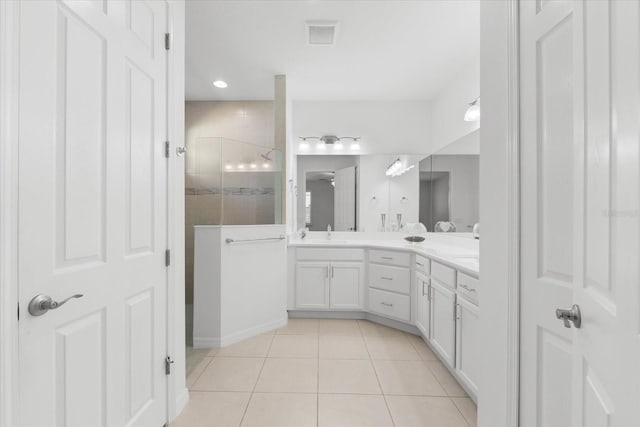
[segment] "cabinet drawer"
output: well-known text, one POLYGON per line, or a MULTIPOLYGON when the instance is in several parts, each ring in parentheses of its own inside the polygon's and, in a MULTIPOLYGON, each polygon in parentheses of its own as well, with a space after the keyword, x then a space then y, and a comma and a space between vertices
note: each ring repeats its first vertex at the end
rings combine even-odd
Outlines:
POLYGON ((455 289, 456 283, 456 270, 452 268, 434 261, 431 261, 431 269, 430 276, 435 279, 442 284, 450 287, 455 289))
POLYGON ((297 248, 296 256, 298 260, 322 260, 329 261, 333 260, 346 261, 360 261, 364 259, 364 250, 356 248, 317 248, 297 248))
POLYGON ((410 297, 408 296, 376 289, 369 289, 369 311, 386 316, 405 321, 410 321, 410 297))
POLYGON ((458 272, 457 277, 457 288, 459 293, 464 296, 471 301, 477 304, 478 298, 479 280, 473 277, 463 273, 458 272))
POLYGON ((369 269, 369 283, 371 287, 409 294, 411 285, 411 279, 410 270, 406 268, 374 264, 370 264, 369 269))
POLYGON ((427 258, 420 255, 416 255, 415 261, 415 265, 416 271, 417 271, 428 274, 430 273, 430 265, 431 261, 427 258))
POLYGON ((373 250, 373 249, 369 251, 369 258, 370 262, 381 263, 393 265, 406 267, 410 267, 410 254, 401 252, 378 250, 373 250))

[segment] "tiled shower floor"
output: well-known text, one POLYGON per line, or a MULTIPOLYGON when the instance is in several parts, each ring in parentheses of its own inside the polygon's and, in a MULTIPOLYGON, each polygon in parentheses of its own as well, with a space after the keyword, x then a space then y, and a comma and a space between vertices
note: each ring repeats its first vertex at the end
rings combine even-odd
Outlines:
POLYGON ((187 384, 190 390, 190 403, 172 427, 235 426, 283 427, 323 426, 469 427, 476 425, 476 406, 437 358, 419 337, 369 322, 358 320, 290 319, 287 327, 217 350, 190 350, 192 361, 201 358, 188 375, 187 384))

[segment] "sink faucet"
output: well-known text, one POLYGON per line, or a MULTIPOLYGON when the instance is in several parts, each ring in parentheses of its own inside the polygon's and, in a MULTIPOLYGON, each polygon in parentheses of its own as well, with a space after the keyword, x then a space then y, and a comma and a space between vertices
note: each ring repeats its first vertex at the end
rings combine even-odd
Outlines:
POLYGON ((329 241, 331 239, 331 235, 332 229, 330 224, 328 224, 327 229, 327 237, 329 241))

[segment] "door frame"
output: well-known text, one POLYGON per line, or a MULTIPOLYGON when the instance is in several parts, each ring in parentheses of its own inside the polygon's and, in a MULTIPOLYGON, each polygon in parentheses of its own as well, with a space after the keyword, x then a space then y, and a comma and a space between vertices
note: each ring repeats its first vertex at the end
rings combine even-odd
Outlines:
MULTIPOLYGON (((12 427, 18 425, 19 419, 18 407, 19 362, 17 302, 19 293, 18 284, 18 144, 18 114, 19 98, 18 94, 19 70, 19 3, 15 1, 0 1, 0 238, 0 427, 12 427)), ((185 6, 183 0, 162 0, 167 10, 167 27, 173 36, 172 47, 167 58, 167 132, 171 146, 167 172, 167 247, 172 250, 172 262, 167 271, 167 317, 166 332, 167 352, 175 361, 173 373, 167 378, 167 418, 172 421, 187 404, 189 397, 185 382, 184 307, 184 160, 175 155, 175 148, 184 144, 184 62, 185 6)))
POLYGON ((482 103, 480 196, 480 213, 483 231, 480 246, 483 253, 481 278, 482 284, 480 322, 484 343, 482 351, 483 367, 479 383, 480 392, 478 412, 478 420, 480 426, 514 427, 519 425, 520 311, 520 159, 519 88, 520 84, 519 57, 519 3, 526 0, 506 0, 480 3, 481 50, 481 91, 482 103))
POLYGON ((18 262, 17 258, 18 248, 17 240, 18 218, 18 166, 17 145, 10 142, 17 141, 18 105, 17 84, 18 78, 18 2, 0 2, 0 51, 2 55, 0 62, 0 339, 0 427, 9 427, 15 424, 17 411, 18 381, 17 369, 18 363, 18 329, 17 306, 18 297, 17 274, 18 262))

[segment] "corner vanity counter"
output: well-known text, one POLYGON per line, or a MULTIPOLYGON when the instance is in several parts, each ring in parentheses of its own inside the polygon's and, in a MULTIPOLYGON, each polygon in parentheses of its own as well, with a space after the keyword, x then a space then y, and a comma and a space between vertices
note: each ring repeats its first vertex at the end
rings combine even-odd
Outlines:
POLYGON ((289 253, 288 308, 291 317, 365 318, 415 334, 419 334, 462 385, 473 399, 477 398, 477 376, 479 368, 478 314, 479 272, 478 241, 467 237, 449 236, 438 233, 428 233, 425 242, 411 243, 404 240, 405 235, 400 233, 353 233, 341 232, 330 235, 326 233, 311 233, 304 239, 289 239, 289 253))

